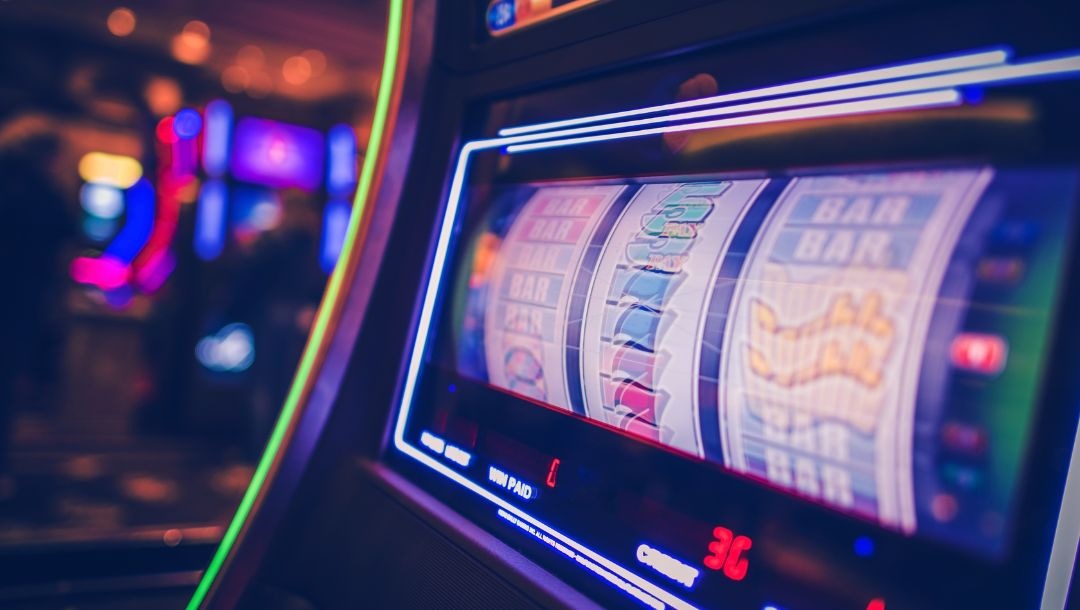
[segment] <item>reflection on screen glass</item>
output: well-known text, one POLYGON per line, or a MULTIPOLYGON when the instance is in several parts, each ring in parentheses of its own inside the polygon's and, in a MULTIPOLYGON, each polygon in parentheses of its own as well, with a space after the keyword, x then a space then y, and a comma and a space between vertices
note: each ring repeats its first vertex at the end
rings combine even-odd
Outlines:
POLYGON ((807 174, 796 177, 552 183, 505 186, 487 192, 487 212, 469 235, 459 277, 468 278, 455 298, 455 367, 460 373, 537 402, 552 405, 699 458, 814 502, 908 534, 916 533, 997 554, 1002 548, 1026 447, 1076 178, 1071 170, 964 167, 937 170, 807 174))

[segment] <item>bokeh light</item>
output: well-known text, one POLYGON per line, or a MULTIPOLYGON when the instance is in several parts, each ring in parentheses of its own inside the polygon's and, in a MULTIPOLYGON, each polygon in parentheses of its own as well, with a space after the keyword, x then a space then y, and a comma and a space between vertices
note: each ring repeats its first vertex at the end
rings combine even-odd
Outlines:
POLYGON ((273 81, 267 73, 263 72, 257 72, 251 76, 250 80, 245 89, 246 93, 253 98, 264 98, 272 92, 273 88, 273 81))
POLYGON ((224 248, 226 239, 226 210, 228 195, 227 185, 220 179, 209 179, 200 189, 196 211, 194 238, 194 249, 197 256, 203 260, 211 260, 220 255, 224 248))
POLYGON ((231 93, 238 93, 246 89, 251 84, 251 76, 248 70, 242 66, 238 65, 228 66, 222 73, 221 82, 225 90, 231 93))
POLYGON ((122 214, 124 209, 124 199, 122 191, 116 187, 95 182, 88 182, 80 188, 80 203, 84 210, 89 214, 95 217, 106 220, 114 220, 122 214))
POLYGON ((174 117, 168 116, 160 120, 157 125, 155 130, 155 134, 158 140, 164 144, 172 144, 178 141, 178 137, 173 129, 174 117))
POLYGON ((168 77, 154 76, 148 80, 144 93, 147 104, 154 116, 164 116, 176 112, 182 103, 183 93, 176 80, 168 77))
POLYGON ((191 20, 184 25, 183 32, 194 36, 203 38, 208 41, 210 37, 210 28, 205 22, 198 20, 191 20))
POLYGON ((254 336, 250 327, 242 323, 235 323, 227 325, 214 334, 203 337, 196 346, 196 356, 199 362, 206 368, 215 372, 241 372, 251 367, 255 358, 254 336))
POLYGON ((137 22, 135 14, 132 10, 126 7, 118 7, 108 14, 106 22, 107 27, 110 33, 118 37, 125 37, 131 34, 135 29, 137 22))
POLYGON ((209 102, 205 109, 205 130, 203 142, 203 167, 211 177, 219 177, 223 175, 227 167, 230 148, 230 141, 233 119, 233 112, 229 103, 219 99, 209 102))
POLYGON ((311 78, 313 71, 310 61, 302 55, 298 55, 287 58, 282 66, 282 76, 287 83, 295 85, 302 85, 311 78))
POLYGON ((306 59, 309 63, 311 67, 311 77, 317 77, 323 74, 327 67, 327 59, 324 53, 316 49, 309 49, 302 52, 300 56, 306 59))
POLYGON ((119 227, 118 221, 111 219, 105 219, 92 216, 88 216, 83 220, 82 227, 83 233, 91 240, 95 242, 105 242, 115 235, 119 227))
POLYGON ((190 64, 199 64, 205 61, 209 55, 211 47, 210 42, 210 28, 206 23, 193 19, 186 24, 181 32, 172 39, 172 55, 179 61, 190 64))
POLYGON ((122 189, 128 188, 135 184, 143 174, 143 169, 140 163, 135 159, 127 156, 110 154, 102 152, 91 152, 84 155, 79 161, 78 168, 80 177, 87 182, 94 182, 113 186, 122 189))
POLYGON ((176 113, 173 123, 173 130, 177 137, 181 139, 189 139, 198 135, 202 127, 202 118, 199 112, 191 108, 186 108, 176 113))
POLYGON ((866 536, 859 536, 854 543, 854 548, 855 554, 861 557, 869 557, 873 555, 875 550, 874 540, 866 536))
POLYGON ((241 65, 250 68, 259 69, 263 67, 265 63, 265 54, 261 48, 256 45, 249 44, 240 48, 237 53, 237 62, 241 65))

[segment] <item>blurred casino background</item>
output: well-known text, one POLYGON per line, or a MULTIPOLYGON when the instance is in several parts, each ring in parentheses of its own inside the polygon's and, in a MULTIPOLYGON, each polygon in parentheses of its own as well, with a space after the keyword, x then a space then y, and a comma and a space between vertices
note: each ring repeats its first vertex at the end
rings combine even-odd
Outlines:
POLYGON ((0 247, 4 256, 0 328, 0 554, 43 545, 218 539, 244 490, 284 396, 326 280, 341 247, 372 109, 382 53, 385 3, 378 0, 161 0, 120 4, 90 0, 4 0, 0 5, 0 247))

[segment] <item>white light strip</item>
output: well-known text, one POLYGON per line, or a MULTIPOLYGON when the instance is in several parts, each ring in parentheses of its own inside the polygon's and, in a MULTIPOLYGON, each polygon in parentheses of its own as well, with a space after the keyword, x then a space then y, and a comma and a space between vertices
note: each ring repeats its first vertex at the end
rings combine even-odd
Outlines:
POLYGON ((506 152, 516 153, 551 148, 666 133, 799 120, 864 114, 911 109, 959 105, 962 101, 962 96, 955 88, 916 94, 893 96, 861 101, 840 103, 729 118, 621 132, 600 134, 557 140, 547 140, 509 145, 506 152))
POLYGON ((895 81, 761 101, 611 123, 556 130, 516 137, 517 141, 551 139, 660 123, 669 123, 712 116, 721 116, 767 110, 790 108, 815 104, 853 100, 965 86, 1001 84, 1080 73, 1080 54, 1048 60, 1041 60, 954 73, 895 81))
POLYGON ((940 87, 914 88, 905 86, 904 81, 883 84, 863 86, 833 91, 814 93, 700 110, 611 123, 551 131, 525 136, 510 137, 503 140, 520 142, 553 139, 614 130, 624 130, 629 128, 647 125, 673 123, 704 118, 749 113, 767 110, 785 109, 829 103, 887 96, 902 93, 909 93, 925 89, 936 89, 940 87))
POLYGON ((429 276, 419 320, 417 333, 403 390, 402 411, 395 428, 394 443, 400 447, 407 444, 404 440, 404 431, 408 412, 411 406, 420 366, 426 346, 439 284, 441 280, 448 251, 470 156, 478 147, 476 142, 470 142, 465 144, 458 158, 438 239, 432 263, 433 273, 429 276))
POLYGON ((1065 610, 1080 537, 1080 426, 1078 426, 1075 438, 1057 523, 1046 574, 1040 610, 1065 610))
POLYGON ((497 133, 501 136, 506 136, 544 131, 577 125, 596 123, 628 117, 730 102, 796 93, 802 93, 830 88, 884 81, 1003 64, 1009 59, 1010 52, 1003 47, 981 52, 971 52, 929 60, 925 60, 889 67, 866 70, 797 82, 642 108, 530 125, 503 128, 497 133))

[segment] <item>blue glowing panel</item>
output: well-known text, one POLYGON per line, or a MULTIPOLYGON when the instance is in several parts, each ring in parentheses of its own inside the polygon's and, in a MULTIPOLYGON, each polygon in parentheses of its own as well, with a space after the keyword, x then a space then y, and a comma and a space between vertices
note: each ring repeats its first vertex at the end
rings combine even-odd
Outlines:
POLYGON ((332 270, 337 261, 343 246, 351 214, 351 204, 348 200, 340 199, 335 199, 328 202, 324 211, 322 238, 320 249, 320 263, 323 269, 328 273, 332 270))
POLYGON ((247 182, 277 188, 294 187, 310 191, 318 189, 322 180, 324 160, 323 137, 317 130, 258 118, 244 118, 237 122, 230 161, 230 170, 237 179, 247 182))
POLYGON ((125 192, 126 206, 127 210, 126 221, 119 233, 106 249, 105 254, 127 263, 131 262, 143 248, 151 234, 155 220, 155 189, 146 178, 142 178, 125 192))
POLYGON ((203 167, 207 174, 213 177, 219 177, 227 171, 229 156, 230 136, 233 120, 233 112, 231 106, 225 100, 214 100, 207 105, 205 111, 205 129, 203 141, 203 167))
POLYGON ((333 196, 346 196, 351 195, 357 180, 356 160, 357 152, 357 144, 355 134, 350 126, 342 124, 334 126, 327 134, 329 159, 328 164, 327 189, 333 196))
POLYGON ((226 233, 227 185, 219 179, 211 179, 204 183, 200 191, 197 204, 194 237, 194 249, 198 257, 203 260, 211 260, 220 255, 225 245, 226 233))
POLYGON ((237 186, 232 189, 232 206, 231 221, 233 234, 239 241, 244 241, 254 238, 260 233, 274 229, 280 224, 283 214, 282 202, 279 193, 271 189, 248 186, 237 186))

